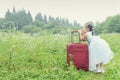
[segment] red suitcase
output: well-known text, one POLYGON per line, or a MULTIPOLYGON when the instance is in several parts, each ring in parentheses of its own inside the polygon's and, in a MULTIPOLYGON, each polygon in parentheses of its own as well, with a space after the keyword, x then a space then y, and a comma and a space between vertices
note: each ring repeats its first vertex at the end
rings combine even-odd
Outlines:
MULTIPOLYGON (((87 63, 89 62, 88 59, 89 61, 88 56, 88 48, 87 44, 79 43, 81 42, 77 43, 73 43, 73 37, 75 32, 72 32, 71 35, 71 41, 72 43, 71 44, 67 44, 67 64, 70 65, 70 61, 72 61, 75 67, 79 70, 80 69, 84 69, 82 70, 88 71, 89 64, 87 63)), ((79 36, 79 40, 80 42, 80 38, 79 36)))

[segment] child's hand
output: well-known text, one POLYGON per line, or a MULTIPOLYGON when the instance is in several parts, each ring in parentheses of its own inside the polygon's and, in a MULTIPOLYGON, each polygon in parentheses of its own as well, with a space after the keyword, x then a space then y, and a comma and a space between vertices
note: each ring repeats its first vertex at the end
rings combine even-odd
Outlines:
POLYGON ((81 30, 78 30, 79 33, 81 33, 81 30))
POLYGON ((84 30, 78 30, 78 31, 81 35, 85 34, 84 30))
POLYGON ((79 30, 78 31, 81 35, 81 30, 79 30))

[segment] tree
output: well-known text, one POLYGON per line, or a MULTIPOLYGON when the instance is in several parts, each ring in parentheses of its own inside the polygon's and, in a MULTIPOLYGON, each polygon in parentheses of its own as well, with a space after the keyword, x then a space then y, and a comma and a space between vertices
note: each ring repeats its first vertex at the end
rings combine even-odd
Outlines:
POLYGON ((114 15, 116 16, 111 16, 107 18, 104 22, 102 22, 98 28, 100 32, 103 33, 114 33, 115 32, 120 33, 120 15, 114 15), (102 26, 102 28, 99 27, 102 26), (102 31, 100 31, 100 30, 101 30, 102 31))
POLYGON ((54 22, 56 20, 51 16, 49 16, 49 20, 50 22, 54 22))
POLYGON ((12 20, 12 14, 9 9, 8 10, 5 15, 5 19, 8 20, 12 20))
POLYGON ((3 29, 4 28, 4 24, 6 21, 4 18, 0 18, 0 29, 3 29))
POLYGON ((36 19, 33 23, 33 25, 35 25, 37 27, 41 27, 43 30, 45 23, 37 20, 36 19))
POLYGON ((94 32, 96 34, 100 34, 104 32, 105 32, 104 28, 103 24, 104 25, 103 23, 96 22, 95 26, 96 25, 94 28, 95 29, 94 32), (104 31, 103 32, 103 30, 104 30, 104 31))
POLYGON ((30 12, 29 10, 27 14, 26 11, 24 9, 20 11, 16 12, 15 8, 14 6, 13 11, 11 14, 9 10, 6 12, 5 19, 8 21, 13 21, 15 25, 17 30, 21 30, 25 25, 29 25, 32 24, 33 20, 30 12))
MULTIPOLYGON (((39 13, 35 16, 35 19, 33 23, 33 19, 31 15, 30 11, 27 12, 23 9, 19 11, 17 11, 15 10, 15 7, 13 7, 13 11, 11 12, 9 10, 6 12, 6 15, 5 15, 5 22, 4 23, 6 24, 5 22, 12 21, 14 23, 14 25, 16 27, 17 30, 23 30, 25 26, 25 27, 29 25, 34 25, 35 27, 42 29, 42 30, 48 30, 49 29, 49 30, 52 30, 52 29, 56 28, 55 30, 57 30, 58 32, 61 32, 61 28, 69 28, 72 29, 71 25, 72 26, 72 24, 69 21, 68 19, 62 18, 60 17, 55 18, 51 16, 48 17, 44 14, 39 13), (42 16, 42 15, 44 15, 42 16)), ((80 27, 79 23, 77 23, 77 21, 76 22, 74 22, 74 26, 80 27)), ((54 31, 54 33, 58 33, 54 31)), ((0 26, 1 27, 1 25, 0 26)), ((28 29, 27 29, 28 30, 28 29)))
POLYGON ((11 13, 16 14, 16 11, 14 6, 13 8, 13 12, 11 13))
POLYGON ((26 33, 30 33, 32 35, 35 33, 37 33, 41 31, 41 28, 37 27, 33 25, 26 25, 25 27, 24 25, 23 31, 26 33))
POLYGON ((44 22, 47 23, 47 17, 48 16, 44 15, 44 22))
POLYGON ((120 15, 115 15, 117 16, 112 17, 109 21, 107 25, 106 25, 109 33, 112 32, 116 32, 120 33, 120 15))
POLYGON ((30 11, 28 11, 27 15, 28 23, 31 24, 32 24, 33 20, 32 16, 31 15, 30 11))
POLYGON ((41 13, 38 13, 35 17, 35 22, 36 20, 39 21, 44 21, 41 13))
POLYGON ((10 29, 11 33, 13 29, 14 30, 15 29, 15 25, 13 21, 7 21, 4 23, 3 24, 2 30, 3 29, 7 31, 9 31, 10 29))
POLYGON ((75 20, 73 24, 76 28, 77 27, 81 25, 75 20))

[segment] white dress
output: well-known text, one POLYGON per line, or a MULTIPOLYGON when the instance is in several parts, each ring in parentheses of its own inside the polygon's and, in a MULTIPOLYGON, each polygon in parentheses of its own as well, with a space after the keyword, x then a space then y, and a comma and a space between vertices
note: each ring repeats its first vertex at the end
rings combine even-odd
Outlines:
POLYGON ((88 34, 87 39, 89 43, 89 71, 94 71, 96 68, 96 64, 98 64, 102 62, 104 63, 102 64, 106 64, 113 58, 113 54, 114 55, 106 41, 97 36, 93 36, 92 33, 92 32, 87 32, 87 36, 88 34))

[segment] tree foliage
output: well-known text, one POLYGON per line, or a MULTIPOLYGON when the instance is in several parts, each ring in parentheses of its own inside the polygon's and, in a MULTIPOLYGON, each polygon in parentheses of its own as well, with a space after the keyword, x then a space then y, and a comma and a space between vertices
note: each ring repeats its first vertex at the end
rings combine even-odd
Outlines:
POLYGON ((120 14, 117 15, 108 17, 104 22, 100 23, 97 22, 95 28, 96 34, 105 33, 120 33, 120 14))
POLYGON ((60 32, 61 33, 66 32, 67 30, 67 28, 74 28, 79 27, 80 29, 81 25, 76 21, 74 21, 74 24, 70 23, 68 19, 63 18, 59 17, 55 17, 57 18, 50 16, 48 16, 39 12, 35 17, 34 22, 32 17, 30 11, 26 12, 24 9, 17 11, 16 10, 14 6, 12 12, 10 12, 9 8, 5 15, 5 19, 1 19, 0 22, 1 23, 0 28, 8 29, 11 27, 9 26, 14 26, 16 30, 22 30, 26 33, 33 31, 34 32, 38 32, 38 30, 41 31, 45 30, 49 30, 48 32, 56 34, 60 32), (32 24, 32 28, 31 26, 32 24), (33 29, 35 30, 32 30, 33 29))
MULTIPOLYGON (((36 15, 34 21, 30 11, 25 11, 24 9, 17 11, 16 10, 14 6, 12 12, 10 12, 9 8, 5 15, 5 18, 0 18, 0 29, 5 29, 7 30, 12 29, 21 30, 25 32, 26 33, 33 31, 33 32, 37 32, 40 31, 38 32, 46 31, 46 30, 50 33, 56 34, 61 33, 66 33, 66 31, 69 31, 75 29, 73 30, 77 29, 80 29, 81 27, 81 26, 76 20, 72 22, 71 24, 69 20, 65 18, 57 17, 56 18, 51 16, 52 15, 46 16, 48 15, 43 14, 40 12, 36 15), (35 29, 33 30, 30 29, 35 29), (32 24, 32 28, 31 26, 32 24)), ((105 21, 101 22, 96 22, 95 26, 94 29, 95 27, 95 32, 96 34, 107 33, 120 33, 120 14, 117 15, 108 17, 105 21)), ((92 24, 93 24, 93 22, 89 22, 92 24)))
POLYGON ((30 12, 29 10, 28 13, 23 9, 23 10, 16 12, 15 8, 13 8, 13 12, 10 12, 10 10, 7 11, 5 15, 6 22, 9 21, 13 21, 18 30, 21 30, 25 25, 29 25, 32 24, 33 20, 30 12))

